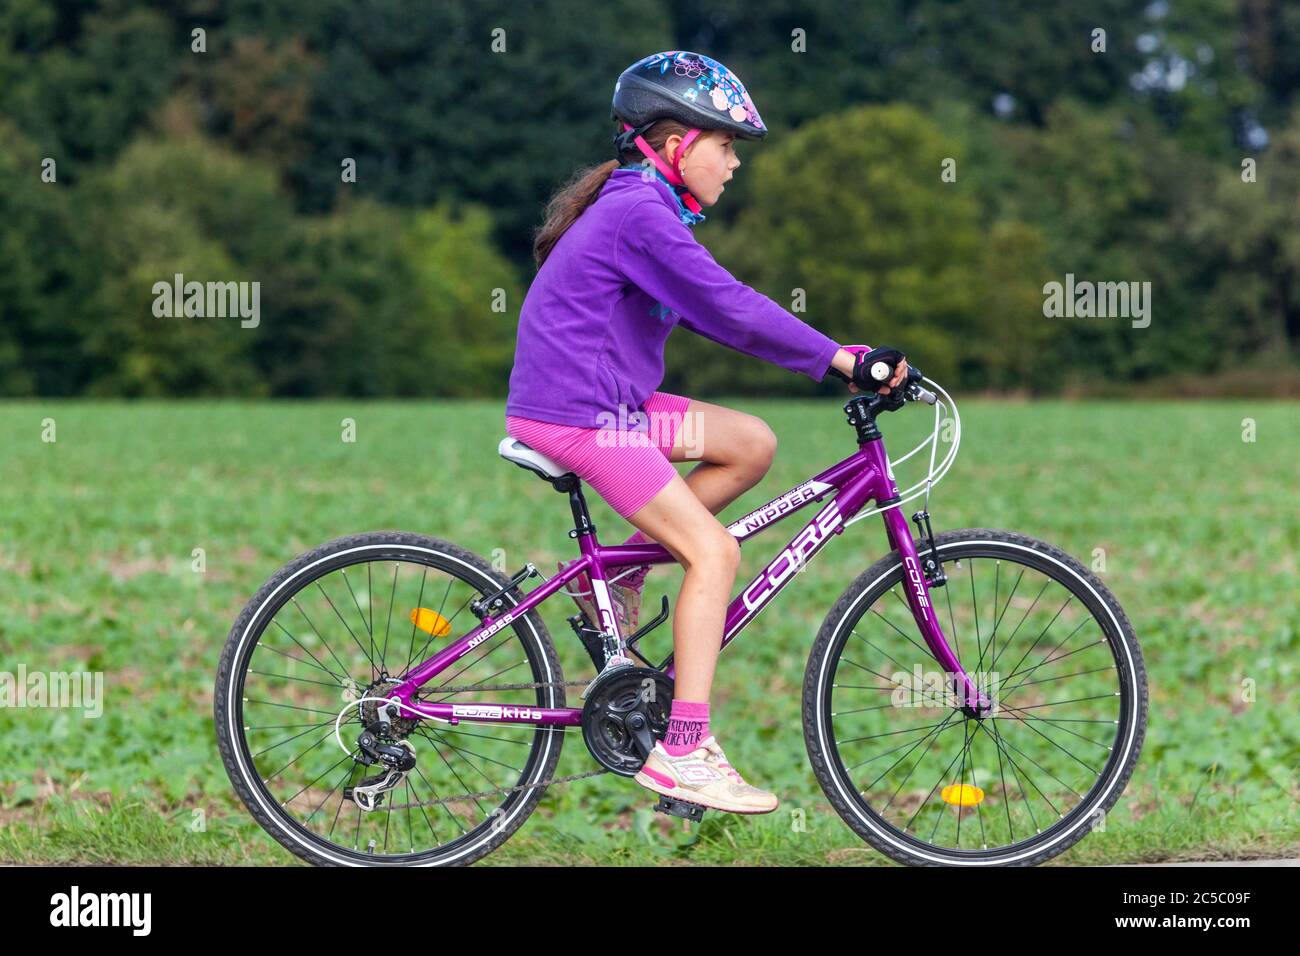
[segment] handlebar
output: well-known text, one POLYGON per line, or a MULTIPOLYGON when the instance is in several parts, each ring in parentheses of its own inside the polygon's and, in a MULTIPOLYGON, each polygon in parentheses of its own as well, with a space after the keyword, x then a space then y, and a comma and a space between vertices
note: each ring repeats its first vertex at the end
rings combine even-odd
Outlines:
MULTIPOLYGON (((832 367, 827 371, 848 384, 856 384, 860 390, 887 398, 879 392, 893 378, 898 365, 905 357, 903 353, 895 349, 884 347, 860 354, 854 376, 849 376, 832 367)), ((897 407, 901 407, 903 401, 922 401, 933 406, 937 401, 937 396, 919 384, 924 377, 923 373, 914 366, 909 365, 906 380, 898 389, 891 390, 893 394, 902 394, 897 407)))

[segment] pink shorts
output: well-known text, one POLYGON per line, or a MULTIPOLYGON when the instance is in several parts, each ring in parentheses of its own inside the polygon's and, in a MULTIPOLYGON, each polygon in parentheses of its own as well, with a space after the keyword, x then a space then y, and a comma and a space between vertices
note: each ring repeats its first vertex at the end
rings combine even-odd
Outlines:
POLYGON ((688 397, 656 391, 645 402, 641 409, 648 414, 644 432, 632 430, 636 423, 628 423, 621 428, 587 428, 557 424, 516 416, 506 416, 506 432, 574 473, 596 491, 621 517, 628 518, 651 500, 678 474, 668 457, 690 402, 688 397))

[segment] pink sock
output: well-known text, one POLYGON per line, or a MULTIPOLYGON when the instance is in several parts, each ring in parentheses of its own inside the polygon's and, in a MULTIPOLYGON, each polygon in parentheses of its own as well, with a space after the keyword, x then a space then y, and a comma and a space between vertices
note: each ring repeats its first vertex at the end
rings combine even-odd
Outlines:
POLYGON ((672 699, 669 722, 663 741, 664 749, 672 756, 679 756, 698 748, 701 741, 709 735, 709 703, 672 699))

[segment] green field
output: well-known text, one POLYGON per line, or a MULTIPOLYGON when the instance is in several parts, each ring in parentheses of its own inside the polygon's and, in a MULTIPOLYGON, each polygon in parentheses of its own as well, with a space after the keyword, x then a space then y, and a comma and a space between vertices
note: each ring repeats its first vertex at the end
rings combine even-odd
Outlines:
MULTIPOLYGON (((0 861, 297 864, 249 819, 231 792, 213 737, 212 690, 217 657, 239 608, 277 567, 304 550, 345 533, 395 528, 447 538, 491 560, 496 551, 510 573, 530 560, 547 572, 573 553, 567 503, 548 486, 495 455, 503 429, 502 403, 66 403, 41 401, 0 405, 0 670, 103 672, 103 715, 34 707, 0 709, 0 861), (344 419, 355 420, 355 442, 342 441, 344 419)), ((1104 555, 1103 578, 1131 617, 1145 656, 1151 692, 1150 725, 1138 770, 1106 824, 1052 864, 1086 864, 1295 855, 1300 844, 1300 738, 1297 465, 1300 461, 1300 405, 1262 401, 1085 403, 965 402, 962 455, 930 503, 936 531, 970 526, 1011 528, 1056 544, 1091 566, 1104 555), (1254 441, 1242 440, 1244 419, 1253 420, 1254 441)), ((879 522, 868 519, 838 538, 721 658, 713 700, 713 726, 746 777, 782 796, 780 811, 752 819, 711 813, 699 828, 652 813, 653 797, 631 781, 606 776, 553 789, 526 826, 486 863, 887 864, 831 811, 810 770, 798 721, 804 662, 821 620, 847 584, 886 550, 879 522)), ((739 399, 725 403, 765 417, 780 438, 777 461, 765 480, 720 516, 733 519, 854 450, 837 400, 767 402, 739 399)), ((590 664, 564 621, 573 606, 560 598, 542 606, 569 680, 590 676, 590 664)), ((929 411, 909 409, 882 424, 896 457, 927 428, 929 411)), ((755 572, 797 528, 793 521, 745 546, 742 579, 755 572)), ((602 541, 619 542, 632 530, 593 495, 589 500, 602 541)), ((557 774, 595 768, 577 735, 568 737, 557 774)), ((675 593, 681 572, 664 568, 650 575, 646 604, 675 593)), ((646 642, 667 649, 667 627, 646 642)))

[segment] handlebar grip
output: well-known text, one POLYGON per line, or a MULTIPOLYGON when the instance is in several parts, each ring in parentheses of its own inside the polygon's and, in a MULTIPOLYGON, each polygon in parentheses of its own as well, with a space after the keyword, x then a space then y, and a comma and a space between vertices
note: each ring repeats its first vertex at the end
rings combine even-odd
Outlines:
MULTIPOLYGON (((885 347, 859 352, 854 376, 850 376, 831 366, 827 371, 832 375, 847 384, 856 384, 864 391, 876 392, 893 377, 897 364, 906 356, 900 350, 885 347), (857 380, 860 373, 864 376, 870 375, 873 383, 866 385, 857 380)), ((912 386, 919 388, 919 383, 925 377, 918 367, 909 365, 906 381, 900 386, 900 390, 905 390, 912 386)), ((923 399, 933 405, 934 395, 921 389, 923 399)))
POLYGON ((858 354, 853 373, 853 381, 861 390, 878 393, 882 387, 886 387, 894 375, 898 365, 906 357, 901 350, 888 347, 879 347, 869 351, 858 354))

